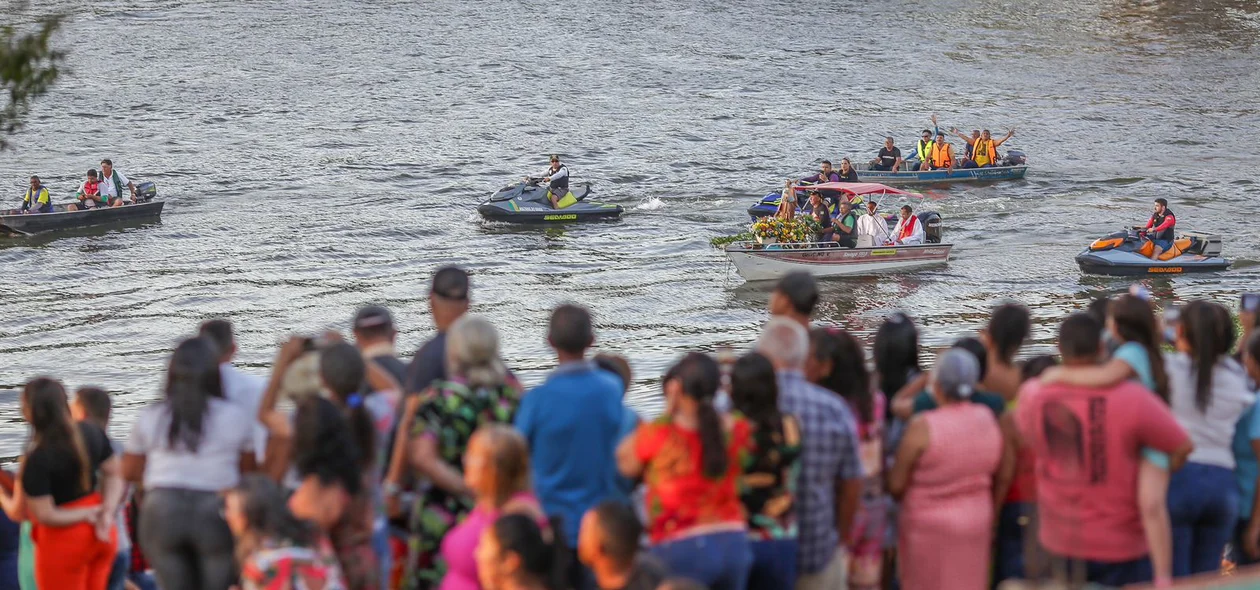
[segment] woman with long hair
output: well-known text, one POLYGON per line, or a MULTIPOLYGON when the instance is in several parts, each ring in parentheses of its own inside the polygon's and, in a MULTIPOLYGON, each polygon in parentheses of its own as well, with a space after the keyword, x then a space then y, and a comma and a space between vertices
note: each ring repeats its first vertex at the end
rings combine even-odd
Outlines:
POLYGON ((245 476, 239 485, 224 495, 224 516, 236 539, 236 557, 240 565, 242 590, 268 590, 279 588, 294 590, 338 590, 346 588, 333 552, 311 523, 300 520, 291 513, 285 502, 284 490, 272 480, 260 475, 245 476))
POLYGON ((16 521, 29 520, 34 550, 34 580, 40 588, 104 588, 109 578, 117 546, 114 518, 123 493, 123 484, 119 462, 104 431, 88 422, 77 423, 72 419, 65 390, 60 382, 47 378, 38 378, 27 383, 22 392, 22 413, 32 429, 30 443, 22 459, 14 492, 0 491, 0 500, 7 514, 16 521))
MULTIPOLYGON (((1131 379, 1137 380, 1165 402, 1169 402, 1169 381, 1160 347, 1160 332, 1153 308, 1147 300, 1132 294, 1125 294, 1112 299, 1106 306, 1105 339, 1119 344, 1110 359, 1101 365, 1081 367, 1055 367, 1047 369, 1039 378, 1043 384, 1061 383, 1082 387, 1107 388, 1131 379)), ((1144 449, 1138 477, 1138 499, 1150 553, 1154 579, 1162 581, 1171 580, 1173 573, 1173 537, 1167 502, 1171 466, 1167 454, 1151 449, 1144 449)))
POLYGON ((141 545, 162 587, 204 590, 224 590, 236 582, 232 534, 222 516, 220 492, 238 485, 241 474, 255 469, 254 438, 254 415, 223 397, 218 349, 208 340, 193 337, 180 343, 171 356, 162 400, 141 410, 124 447, 123 472, 129 481, 143 484, 145 492, 139 526, 141 545))
MULTIPOLYGON (((486 318, 474 315, 465 315, 455 322, 447 332, 447 380, 433 384, 398 426, 400 453, 415 472, 431 483, 413 505, 405 583, 406 588, 433 588, 444 578, 446 565, 440 554, 442 540, 454 526, 473 510, 475 503, 465 478, 465 458, 473 433, 486 424, 511 424, 524 390, 501 359, 499 333, 486 318)), ((399 469, 392 469, 386 480, 386 488, 403 475, 399 469)))
POLYGON ((1223 306, 1209 301, 1192 301, 1182 309, 1176 332, 1176 352, 1167 356, 1170 405, 1178 421, 1189 434, 1194 447, 1185 466, 1173 474, 1168 491, 1168 502, 1173 534, 1173 574, 1180 576, 1219 570, 1222 550, 1232 537, 1239 511, 1239 500, 1233 472, 1236 465, 1232 448, 1234 429, 1243 413, 1256 402, 1250 390, 1245 369, 1229 355, 1237 338, 1232 316, 1223 306))
POLYGON ((899 527, 898 559, 901 583, 904 588, 971 589, 986 587, 989 579, 989 561, 996 504, 1004 493, 1002 479, 1010 480, 1014 455, 1003 452, 1003 435, 991 410, 968 401, 979 380, 979 361, 969 352, 953 347, 939 356, 930 378, 930 390, 939 408, 916 415, 907 427, 888 478, 889 492, 902 501, 899 527))
POLYGON ((1008 402, 1013 401, 1022 382, 1021 369, 1015 362, 1015 356, 1031 333, 1031 317, 1028 309, 1020 303, 1007 303, 998 306, 992 312, 988 323, 979 336, 987 351, 987 367, 986 376, 982 379, 981 388, 999 395, 1008 402))
POLYGON ((667 565, 672 574, 694 578, 714 590, 745 590, 752 561, 745 512, 739 497, 738 481, 741 471, 741 456, 751 449, 750 425, 744 418, 720 414, 713 403, 722 376, 717 362, 706 354, 689 353, 663 376, 667 410, 655 422, 641 425, 617 450, 617 464, 624 477, 637 478, 645 475, 651 552, 667 565))
POLYGON ((508 425, 488 424, 478 429, 470 440, 464 466, 464 481, 473 494, 474 508, 462 522, 451 530, 442 541, 441 554, 448 567, 439 590, 482 590, 477 564, 473 556, 484 531, 499 517, 506 514, 523 514, 534 520, 549 537, 552 529, 540 503, 530 490, 530 467, 528 446, 523 437, 508 425))
POLYGON ((798 536, 796 509, 794 501, 800 469, 799 462, 802 450, 800 425, 795 417, 780 413, 778 406, 778 386, 773 365, 765 356, 754 352, 739 358, 733 365, 730 376, 730 396, 733 408, 751 422, 753 449, 742 458, 741 499, 747 514, 753 560, 748 579, 748 588, 791 588, 795 585, 798 536))
MULTIPOLYGON (((919 364, 919 347, 917 330, 909 317, 902 312, 894 312, 879 327, 874 338, 873 351, 877 385, 879 390, 886 397, 895 395, 922 373, 919 364)), ((892 420, 891 415, 885 407, 885 420, 892 420)))
POLYGON ((856 589, 872 589, 880 586, 887 551, 893 548, 887 542, 889 535, 889 499, 884 491, 884 454, 883 449, 885 426, 884 413, 886 405, 883 394, 873 388, 867 369, 862 345, 851 333, 837 328, 814 328, 810 333, 811 350, 806 365, 806 375, 809 380, 834 392, 847 402, 858 423, 859 449, 864 476, 860 506, 855 515, 851 534, 846 542, 850 558, 849 585, 856 589))
POLYGON ((488 590, 563 590, 563 560, 555 541, 549 539, 544 529, 530 515, 513 513, 501 516, 485 529, 479 541, 474 555, 481 588, 488 590))

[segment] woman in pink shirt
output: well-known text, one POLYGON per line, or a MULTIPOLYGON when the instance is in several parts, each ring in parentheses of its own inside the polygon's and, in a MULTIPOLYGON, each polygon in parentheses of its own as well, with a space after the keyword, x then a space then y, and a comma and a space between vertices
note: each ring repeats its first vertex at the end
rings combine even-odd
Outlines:
POLYGON ((500 516, 508 514, 521 514, 533 519, 543 530, 545 536, 550 537, 550 527, 539 502, 530 490, 530 471, 528 446, 521 435, 507 426, 495 424, 481 427, 472 435, 464 461, 464 477, 466 485, 473 495, 474 508, 465 520, 449 532, 442 542, 440 551, 447 564, 447 572, 440 585, 440 590, 481 590, 475 553, 482 535, 500 516))
POLYGON ((921 413, 910 421, 888 478, 889 492, 903 502, 899 530, 899 571, 903 588, 933 588, 939 590, 971 590, 988 587, 989 563, 996 503, 1004 496, 1014 470, 1014 449, 1004 449, 1003 436, 993 412, 984 406, 967 402, 979 379, 979 361, 968 351, 952 348, 940 355, 932 373, 930 391, 939 405, 937 409, 921 413))

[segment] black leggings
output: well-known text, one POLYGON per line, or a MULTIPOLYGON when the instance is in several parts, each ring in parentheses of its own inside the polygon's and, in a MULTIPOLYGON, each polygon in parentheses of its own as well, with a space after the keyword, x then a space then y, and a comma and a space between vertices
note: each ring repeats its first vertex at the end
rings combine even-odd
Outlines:
POLYGON ((226 590, 237 582, 233 537, 222 515, 222 498, 215 492, 162 488, 149 491, 143 500, 139 526, 141 547, 154 570, 159 584, 163 588, 189 590, 226 590))

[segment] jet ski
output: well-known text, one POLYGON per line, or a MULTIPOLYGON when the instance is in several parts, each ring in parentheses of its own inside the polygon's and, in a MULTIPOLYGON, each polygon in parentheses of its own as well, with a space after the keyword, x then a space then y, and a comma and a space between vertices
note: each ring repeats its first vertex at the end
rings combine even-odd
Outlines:
POLYGON ((589 184, 582 185, 577 194, 572 189, 559 200, 557 208, 552 208, 547 195, 548 188, 535 179, 502 188, 491 195, 489 199, 478 206, 478 212, 487 220, 516 223, 545 224, 618 219, 625 209, 618 205, 597 203, 584 200, 591 193, 589 184))
POLYGON ((1174 240, 1172 249, 1163 253, 1156 259, 1150 257, 1155 247, 1143 230, 1135 228, 1112 234, 1096 240, 1084 251, 1074 258, 1083 272, 1093 274, 1128 276, 1154 274, 1177 274, 1195 272, 1211 272, 1227 270, 1231 262, 1221 257, 1222 242, 1220 236, 1193 232, 1187 232, 1174 240))

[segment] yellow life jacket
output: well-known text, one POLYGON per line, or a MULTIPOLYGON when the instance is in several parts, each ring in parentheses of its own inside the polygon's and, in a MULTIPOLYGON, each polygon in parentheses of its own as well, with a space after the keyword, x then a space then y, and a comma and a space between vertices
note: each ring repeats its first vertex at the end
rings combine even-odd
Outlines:
POLYGON ((976 139, 973 148, 973 160, 978 166, 982 166, 992 164, 996 164, 996 151, 992 139, 986 140, 982 138, 976 139))
POLYGON ((917 141, 917 154, 920 161, 924 162, 928 161, 929 156, 934 148, 936 142, 932 141, 925 142, 921 139, 917 141))
POLYGON ((948 167, 952 164, 953 158, 952 149, 949 143, 934 144, 931 153, 931 165, 938 168, 944 168, 948 167))
POLYGON ((29 187, 25 195, 24 201, 33 207, 49 204, 50 202, 50 198, 49 193, 46 187, 41 186, 38 192, 33 192, 29 187))

